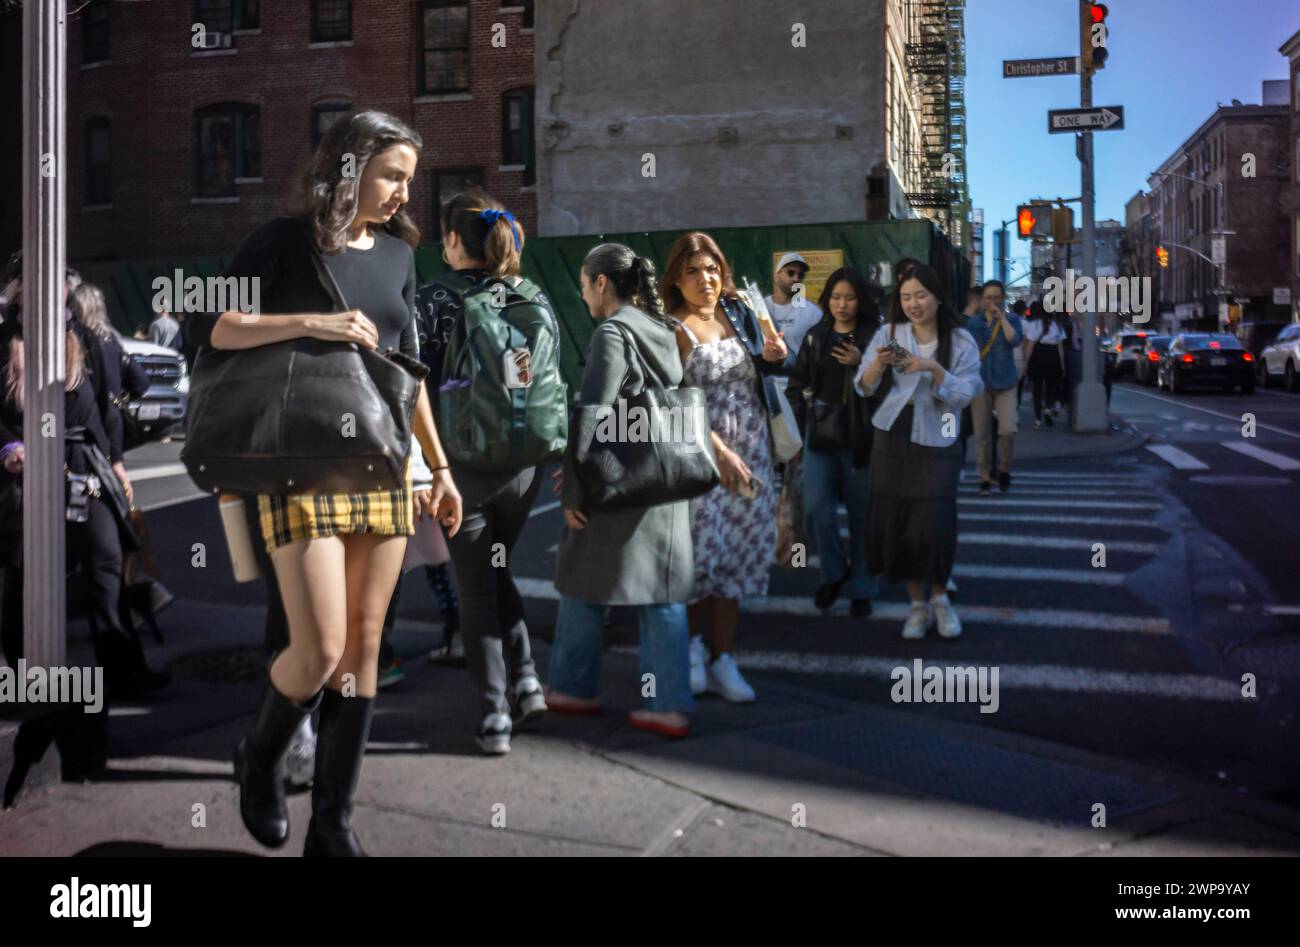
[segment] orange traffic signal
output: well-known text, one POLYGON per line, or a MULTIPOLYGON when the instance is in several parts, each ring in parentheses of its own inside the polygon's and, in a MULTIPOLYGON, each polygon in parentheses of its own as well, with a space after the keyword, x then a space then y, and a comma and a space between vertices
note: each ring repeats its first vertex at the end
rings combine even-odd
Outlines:
POLYGON ((1018 230, 1020 238, 1029 238, 1033 236, 1036 224, 1036 217, 1034 211, 1030 206, 1023 205, 1019 207, 1017 214, 1018 230))
POLYGON ((1158 261, 1160 268, 1167 268, 1169 264, 1169 254, 1166 248, 1159 246, 1156 251, 1158 261))

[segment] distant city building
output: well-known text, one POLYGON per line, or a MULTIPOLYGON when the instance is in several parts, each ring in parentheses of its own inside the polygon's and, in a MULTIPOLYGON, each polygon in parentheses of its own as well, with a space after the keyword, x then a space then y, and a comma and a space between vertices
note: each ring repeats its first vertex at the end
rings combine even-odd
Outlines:
MULTIPOLYGON (((1292 279, 1287 260, 1292 225, 1282 207, 1292 177, 1291 108, 1285 104, 1245 104, 1235 101, 1219 108, 1161 164, 1148 180, 1153 239, 1169 251, 1169 266, 1156 270, 1161 310, 1173 309, 1172 326, 1220 330, 1239 318, 1251 321, 1286 321, 1292 306, 1275 303, 1276 289, 1290 286, 1292 279), (1201 257, 1213 257, 1213 230, 1233 231, 1226 238, 1225 286, 1221 288, 1219 268, 1201 257)), ((1277 86, 1265 82, 1262 99, 1277 102, 1277 86)))
POLYGON ((1288 82, 1290 126, 1286 149, 1290 157, 1290 169, 1283 208, 1285 213, 1289 214, 1290 250, 1287 267, 1290 279, 1290 308, 1291 320, 1300 322, 1300 30, 1280 47, 1280 51, 1289 61, 1289 78, 1288 82))

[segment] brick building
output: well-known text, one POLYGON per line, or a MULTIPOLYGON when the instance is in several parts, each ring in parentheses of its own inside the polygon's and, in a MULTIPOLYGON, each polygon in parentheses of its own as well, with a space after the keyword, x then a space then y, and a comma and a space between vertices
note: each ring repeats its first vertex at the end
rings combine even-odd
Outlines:
POLYGON ((1263 322, 1286 321, 1289 308, 1274 305, 1274 289, 1287 283, 1290 221, 1281 206, 1291 169, 1289 138, 1290 105, 1277 101, 1280 83, 1264 82, 1263 105, 1239 103, 1220 107, 1168 157, 1148 180, 1153 240, 1169 249, 1169 266, 1156 272, 1161 312, 1174 309, 1170 329, 1185 327, 1216 330, 1227 325, 1231 317, 1263 322), (1182 246, 1212 258, 1212 232, 1216 230, 1236 231, 1226 238, 1225 295, 1219 293, 1219 269, 1182 246))
POLYGON ((1290 276, 1291 298, 1291 321, 1300 322, 1300 32, 1296 32, 1279 50, 1289 60, 1290 126, 1287 147, 1291 157, 1291 172, 1288 183, 1285 210, 1289 213, 1290 251, 1287 267, 1290 276))
POLYGON ((469 181, 481 183, 518 214, 530 234, 536 231, 532 141, 533 56, 532 3, 492 0, 176 0, 163 3, 114 3, 97 0, 70 17, 68 27, 68 258, 76 260, 228 254, 249 231, 279 211, 322 129, 351 108, 376 108, 396 115, 420 132, 425 145, 408 207, 426 239, 437 240, 435 201, 469 181))

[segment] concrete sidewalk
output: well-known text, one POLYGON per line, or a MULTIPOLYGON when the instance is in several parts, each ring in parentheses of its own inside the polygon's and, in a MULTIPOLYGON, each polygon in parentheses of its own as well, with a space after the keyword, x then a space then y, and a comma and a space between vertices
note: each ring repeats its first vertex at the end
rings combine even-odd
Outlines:
MULTIPOLYGON (((1005 855, 1300 854, 1300 812, 1064 747, 927 715, 911 705, 879 706, 834 699, 749 672, 761 698, 753 705, 730 705, 713 696, 700 699, 690 738, 672 743, 626 727, 625 713, 637 704, 637 659, 625 646, 607 650, 604 678, 605 715, 595 719, 548 716, 532 732, 517 734, 508 757, 484 758, 473 745, 477 701, 464 671, 430 664, 420 653, 432 643, 427 626, 402 620, 394 644, 409 658, 406 679, 381 693, 359 791, 355 823, 367 848, 376 855, 637 854, 708 855, 1001 854, 1005 855), (1096 804, 1106 806, 1107 828, 1090 827, 1096 804)), ((0 852, 11 855, 265 853, 242 829, 229 760, 230 750, 248 724, 260 691, 260 610, 178 603, 168 615, 170 627, 192 629, 167 658, 151 645, 151 661, 170 664, 177 681, 154 701, 123 703, 111 709, 112 762, 93 783, 29 785, 13 810, 0 814, 0 852)), ((310 802, 302 792, 290 798, 294 837, 280 855, 300 853, 310 802)), ((543 678, 549 648, 539 639, 536 650, 543 678)), ((540 636, 548 633, 545 614, 529 614, 540 636)))

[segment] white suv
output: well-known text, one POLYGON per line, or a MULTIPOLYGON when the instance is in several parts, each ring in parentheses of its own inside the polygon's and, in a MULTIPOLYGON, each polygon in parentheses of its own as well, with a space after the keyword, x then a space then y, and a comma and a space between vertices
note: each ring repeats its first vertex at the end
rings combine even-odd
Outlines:
POLYGON ((1283 328, 1274 341, 1262 350, 1258 363, 1258 380, 1261 387, 1266 387, 1276 380, 1282 380, 1287 390, 1292 391, 1300 390, 1300 324, 1293 324, 1283 328))

